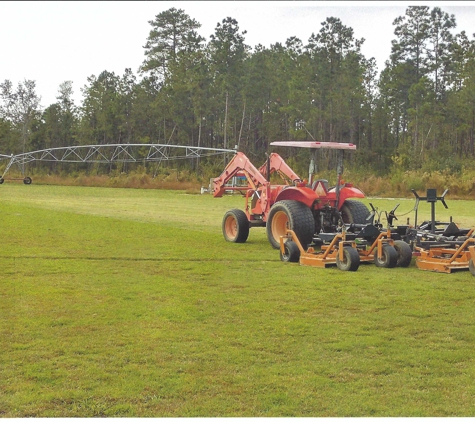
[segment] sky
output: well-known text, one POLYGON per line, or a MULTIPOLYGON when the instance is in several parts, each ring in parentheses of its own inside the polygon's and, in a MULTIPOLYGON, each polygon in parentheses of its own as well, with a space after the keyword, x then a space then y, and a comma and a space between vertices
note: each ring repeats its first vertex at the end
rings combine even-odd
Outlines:
POLYGON ((391 40, 395 38, 393 20, 399 16, 403 16, 408 5, 426 5, 432 8, 437 6, 447 13, 455 15, 457 23, 456 33, 465 30, 470 39, 475 32, 475 2, 437 1, 420 2, 336 1, 128 1, 107 2, 43 1, 23 2, 15 1, 1 1, 0 6, 0 82, 10 79, 15 89, 18 83, 28 79, 36 81, 36 92, 41 98, 41 106, 45 108, 56 101, 59 85, 65 81, 72 81, 76 106, 83 102, 81 90, 87 83, 87 78, 92 75, 98 76, 104 69, 122 76, 126 68, 131 68, 135 75, 144 59, 144 47, 151 28, 149 22, 158 14, 172 7, 183 10, 202 25, 197 32, 208 40, 219 22, 228 17, 236 18, 241 32, 246 31, 245 42, 252 47, 261 44, 267 47, 277 42, 285 43, 288 38, 294 36, 300 38, 305 45, 312 33, 318 33, 324 20, 331 16, 340 18, 344 25, 353 28, 355 39, 365 38, 362 51, 366 58, 374 57, 380 71, 390 54, 391 40))

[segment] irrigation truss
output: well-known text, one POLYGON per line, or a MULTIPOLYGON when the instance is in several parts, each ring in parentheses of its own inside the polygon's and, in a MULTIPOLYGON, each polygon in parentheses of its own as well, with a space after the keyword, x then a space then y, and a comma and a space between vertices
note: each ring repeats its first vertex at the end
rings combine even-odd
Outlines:
POLYGON ((103 144, 99 145, 71 146, 66 147, 52 148, 34 151, 9 156, 0 153, 0 160, 10 159, 0 179, 3 180, 5 176, 12 166, 16 164, 22 169, 22 174, 24 174, 24 168, 25 164, 35 161, 66 163, 105 163, 109 164, 116 163, 159 162, 170 160, 186 159, 206 157, 222 154, 235 153, 237 150, 229 149, 212 148, 161 144, 103 144))

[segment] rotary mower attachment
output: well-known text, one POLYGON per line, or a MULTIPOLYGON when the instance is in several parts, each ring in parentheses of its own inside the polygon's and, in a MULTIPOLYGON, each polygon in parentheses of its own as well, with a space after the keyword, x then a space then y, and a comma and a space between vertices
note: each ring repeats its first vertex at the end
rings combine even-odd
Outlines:
MULTIPOLYGON (((373 210, 368 219, 374 222, 365 225, 345 224, 341 226, 342 231, 338 233, 320 233, 314 237, 312 244, 305 250, 292 230, 287 230, 286 236, 280 236, 280 259, 285 262, 298 262, 302 265, 313 266, 324 268, 335 265, 342 271, 356 271, 361 263, 373 263, 380 268, 407 267, 412 261, 412 251, 409 245, 401 239, 399 234, 391 227, 392 221, 396 219, 395 212, 397 206, 386 216, 388 223, 387 229, 382 229, 380 222, 380 213, 370 204, 373 210), (376 214, 378 216, 377 220, 373 221, 376 214)), ((404 233, 406 229, 404 225, 403 229, 404 233)))
POLYGON ((416 259, 416 264, 419 269, 430 271, 445 273, 450 273, 455 270, 470 270, 471 274, 475 276, 475 269, 474 265, 475 257, 475 239, 473 236, 474 228, 468 232, 468 236, 463 240, 439 241, 436 240, 423 242, 423 246, 416 246, 415 250, 418 255, 416 259))
POLYGON ((444 191, 442 196, 438 197, 435 189, 427 189, 427 197, 420 197, 413 189, 412 191, 416 198, 416 222, 417 220, 417 206, 420 200, 425 200, 431 204, 431 221, 425 221, 416 229, 412 229, 408 230, 408 240, 412 243, 417 267, 422 270, 446 273, 450 273, 457 270, 470 270, 471 274, 475 276, 475 238, 474 233, 475 229, 461 229, 453 222, 440 222, 435 219, 435 206, 438 200, 447 208, 444 198, 448 190, 444 191))
POLYGON ((298 262, 302 265, 324 268, 335 265, 341 270, 346 271, 355 271, 359 268, 360 262, 360 257, 356 248, 356 244, 354 240, 347 240, 345 232, 334 234, 321 234, 320 238, 325 243, 320 246, 319 250, 312 246, 308 247, 306 251, 293 230, 288 230, 286 236, 280 236, 280 257, 283 262, 298 262))
POLYGON ((372 263, 381 268, 408 267, 412 259, 412 251, 409 245, 401 239, 406 232, 408 226, 403 226, 393 227, 393 221, 398 219, 395 214, 399 204, 389 213, 385 211, 387 226, 385 229, 381 223, 381 213, 370 203, 372 211, 367 220, 373 222, 364 226, 354 227, 351 224, 347 230, 355 232, 359 230, 356 235, 356 243, 361 262, 372 263))

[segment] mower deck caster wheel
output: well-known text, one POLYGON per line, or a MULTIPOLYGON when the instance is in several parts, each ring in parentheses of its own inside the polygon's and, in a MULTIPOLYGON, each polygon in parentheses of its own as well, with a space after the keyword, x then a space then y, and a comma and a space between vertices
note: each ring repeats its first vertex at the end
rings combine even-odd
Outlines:
POLYGON ((375 251, 374 262, 377 267, 384 268, 392 268, 396 267, 398 260, 398 253, 394 247, 388 244, 384 244, 382 247, 383 251, 382 252, 382 257, 378 259, 378 250, 375 251))
POLYGON ((284 253, 280 252, 280 257, 281 261, 286 262, 299 262, 300 258, 300 251, 297 244, 293 241, 292 240, 288 240, 288 241, 284 243, 284 248, 285 252, 284 253))
POLYGON ((475 265, 472 259, 470 259, 469 262, 469 270, 472 275, 475 276, 475 265))
POLYGON ((340 260, 339 253, 337 253, 336 260, 336 264, 339 269, 343 271, 357 271, 359 267, 360 263, 360 257, 358 251, 352 247, 344 247, 343 252, 343 260, 340 260))
POLYGON ((407 267, 411 264, 412 258, 412 250, 408 243, 405 242, 401 240, 396 240, 394 243, 394 247, 398 255, 397 264, 398 267, 406 268, 407 267))

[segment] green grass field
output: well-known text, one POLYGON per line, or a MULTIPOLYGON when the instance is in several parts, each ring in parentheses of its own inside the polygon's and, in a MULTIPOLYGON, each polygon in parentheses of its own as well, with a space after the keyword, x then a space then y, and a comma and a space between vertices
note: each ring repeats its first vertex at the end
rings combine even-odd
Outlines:
MULTIPOLYGON (((100 416, 153 417, 244 416, 276 417, 295 416, 475 416, 475 278, 467 271, 444 275, 420 271, 413 264, 408 268, 381 269, 365 264, 353 273, 281 263, 278 252, 269 246, 263 229, 252 229, 247 244, 225 243, 221 233, 221 219, 226 210, 244 205, 239 195, 220 198, 173 191, 23 185, 11 183, 0 186, 1 249, 0 263, 0 417, 85 417, 100 416)), ((442 220, 451 215, 465 227, 475 225, 472 201, 451 201, 447 196, 448 211, 438 204, 437 217, 442 220)), ((390 200, 364 200, 389 211, 399 202, 400 223, 413 216, 414 200, 390 200)), ((429 217, 429 205, 420 206, 419 221, 429 217)))

